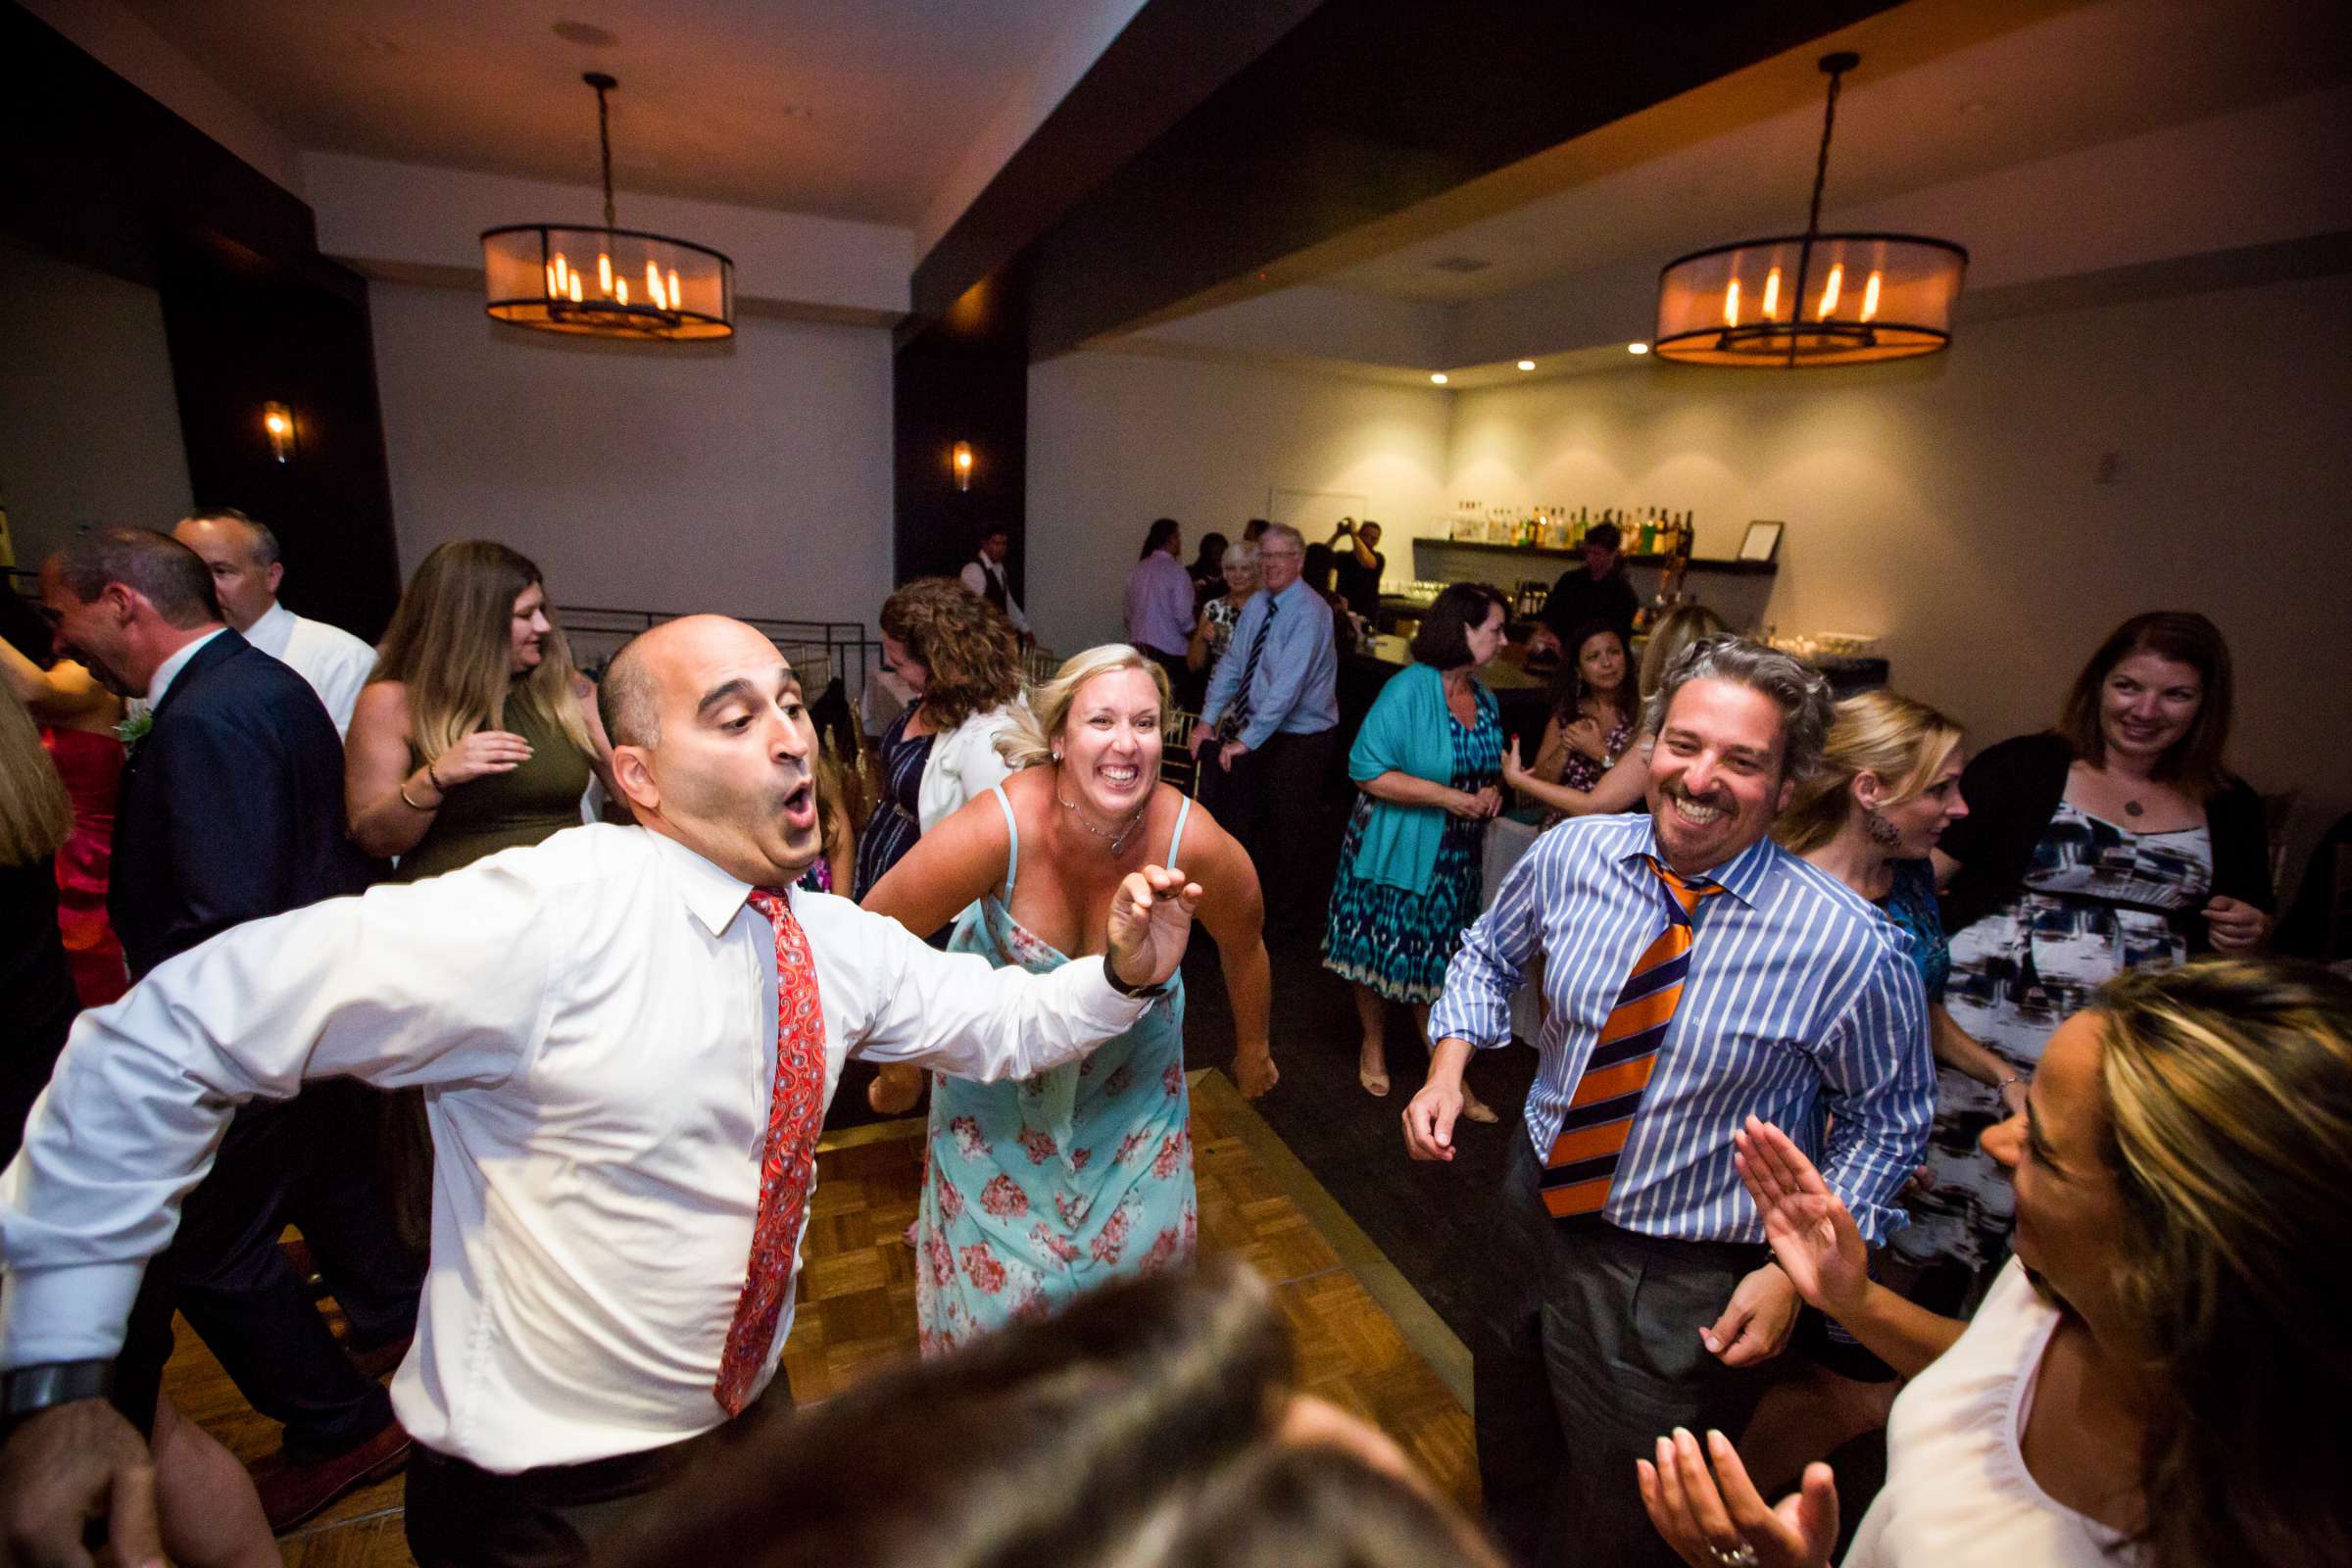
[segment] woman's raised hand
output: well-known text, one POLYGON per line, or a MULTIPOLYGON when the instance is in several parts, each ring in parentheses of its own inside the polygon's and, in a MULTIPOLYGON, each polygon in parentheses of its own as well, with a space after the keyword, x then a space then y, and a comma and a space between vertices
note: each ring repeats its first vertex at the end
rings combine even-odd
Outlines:
POLYGON ((1861 1304, 1869 1286, 1865 1244, 1844 1202, 1829 1189, 1810 1159, 1777 1127, 1750 1114, 1744 1127, 1734 1134, 1736 1169, 1763 1221, 1775 1257, 1803 1300, 1834 1317, 1845 1316, 1861 1304))
POLYGON ((1661 1538, 1692 1568, 1743 1563, 1759 1568, 1827 1568, 1838 1535, 1838 1505, 1833 1471, 1818 1461, 1806 1467, 1799 1490, 1772 1508, 1758 1494, 1733 1445, 1720 1432, 1708 1432, 1704 1453, 1695 1435, 1680 1429, 1656 1442, 1656 1460, 1637 1460, 1637 1480, 1644 1507, 1661 1538))
POLYGON ((1501 762, 1501 776, 1504 783, 1515 789, 1523 789, 1530 776, 1521 762, 1518 739, 1514 736, 1507 741, 1501 762))
POLYGON ((532 747, 523 737, 507 731, 487 730, 471 733, 431 760, 432 777, 445 789, 492 774, 510 772, 532 757, 532 747))

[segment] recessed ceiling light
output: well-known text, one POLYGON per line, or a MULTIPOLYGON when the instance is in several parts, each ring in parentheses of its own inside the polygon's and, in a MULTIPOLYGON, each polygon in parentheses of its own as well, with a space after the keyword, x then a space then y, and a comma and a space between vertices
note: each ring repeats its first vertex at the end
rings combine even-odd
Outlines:
POLYGON ((1433 372, 1430 377, 1432 383, 1438 385, 1446 385, 1449 377, 1444 372, 1433 372))
POLYGON ((559 21, 553 24, 552 31, 560 38, 567 42, 589 47, 608 48, 616 46, 619 41, 616 34, 606 28, 592 24, 574 21, 559 21))
POLYGON ((1523 371, 1533 371, 1536 368, 1536 362, 1530 359, 1522 359, 1517 362, 1517 368, 1523 371))
POLYGON ((1645 355, 1650 352, 1649 345, 1645 342, 1634 342, 1628 344, 1628 353, 1635 355, 1645 355))

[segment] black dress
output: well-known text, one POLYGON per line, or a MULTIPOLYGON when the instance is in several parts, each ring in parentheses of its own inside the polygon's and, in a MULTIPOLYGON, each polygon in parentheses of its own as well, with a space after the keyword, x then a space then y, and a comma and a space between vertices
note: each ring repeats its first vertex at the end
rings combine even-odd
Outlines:
POLYGON ((27 865, 0 867, 0 1166, 12 1159, 21 1144, 25 1116, 49 1078, 79 1007, 58 924, 57 890, 53 862, 45 857, 27 865))

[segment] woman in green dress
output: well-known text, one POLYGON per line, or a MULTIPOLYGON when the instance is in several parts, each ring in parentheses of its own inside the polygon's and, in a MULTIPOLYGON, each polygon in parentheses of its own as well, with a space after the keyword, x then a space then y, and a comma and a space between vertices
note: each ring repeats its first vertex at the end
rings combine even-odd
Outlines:
POLYGON ((564 639, 551 617, 541 575, 531 561, 494 541, 458 541, 438 547, 418 566, 380 647, 377 664, 357 703, 346 746, 346 796, 354 840, 371 855, 400 857, 399 876, 412 881, 456 868, 500 850, 533 844, 581 821, 581 803, 593 771, 609 780, 610 749, 596 708, 593 684, 574 668, 564 639))
MULTIPOLYGON (((418 565, 379 648, 377 663, 358 699, 346 741, 346 802, 353 840, 371 855, 399 858, 398 878, 415 881, 455 869, 502 850, 532 845, 582 821, 582 803, 592 771, 614 799, 610 747, 598 713, 593 684, 574 667, 564 638, 552 618, 539 568, 526 558, 496 541, 457 541, 439 546, 418 565)), ((385 1173, 402 1241, 421 1253, 428 1245, 432 1152, 419 1095, 410 1090, 395 1095, 383 1117, 385 1173)))

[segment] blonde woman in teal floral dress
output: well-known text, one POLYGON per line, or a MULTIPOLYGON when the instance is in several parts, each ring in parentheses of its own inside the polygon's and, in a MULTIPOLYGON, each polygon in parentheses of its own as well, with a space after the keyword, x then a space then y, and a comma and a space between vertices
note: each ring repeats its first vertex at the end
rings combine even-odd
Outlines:
MULTIPOLYGON (((1277 1079, 1267 1043, 1270 986, 1256 875, 1247 855, 1202 808, 1157 778, 1166 675, 1136 650, 1117 644, 1076 656, 1044 687, 1000 745, 1013 775, 928 831, 862 902, 919 931, 956 920, 948 948, 1041 973, 1087 955, 1086 940, 1125 873, 1152 863, 1179 869, 1203 889, 1197 918, 1215 938, 1238 1034, 1234 1075, 1245 1095, 1263 1094, 1277 1079)), ((1198 1229, 1183 1036, 1184 995, 1180 976, 1133 1027, 1080 1061, 1017 1082, 985 1084, 934 1078, 927 1166, 916 1225, 918 1329, 925 1353, 940 1353, 1117 1276, 1190 1264, 1198 1229)))
MULTIPOLYGON (((1480 915, 1481 852, 1486 825, 1503 806, 1499 784, 1502 735, 1496 702, 1473 676, 1505 643, 1506 605, 1499 591, 1483 584, 1457 584, 1445 589, 1426 614, 1413 644, 1415 663, 1390 680, 1368 713, 1349 754, 1349 775, 1360 791, 1344 838, 1323 951, 1325 966, 1351 982, 1361 1028, 1358 1081, 1375 1098, 1388 1094, 1387 1008, 1392 1002, 1411 1006, 1427 1050, 1426 1021, 1464 931, 1480 915)), ((1464 1115, 1492 1123, 1495 1112, 1466 1091, 1464 1115)))

